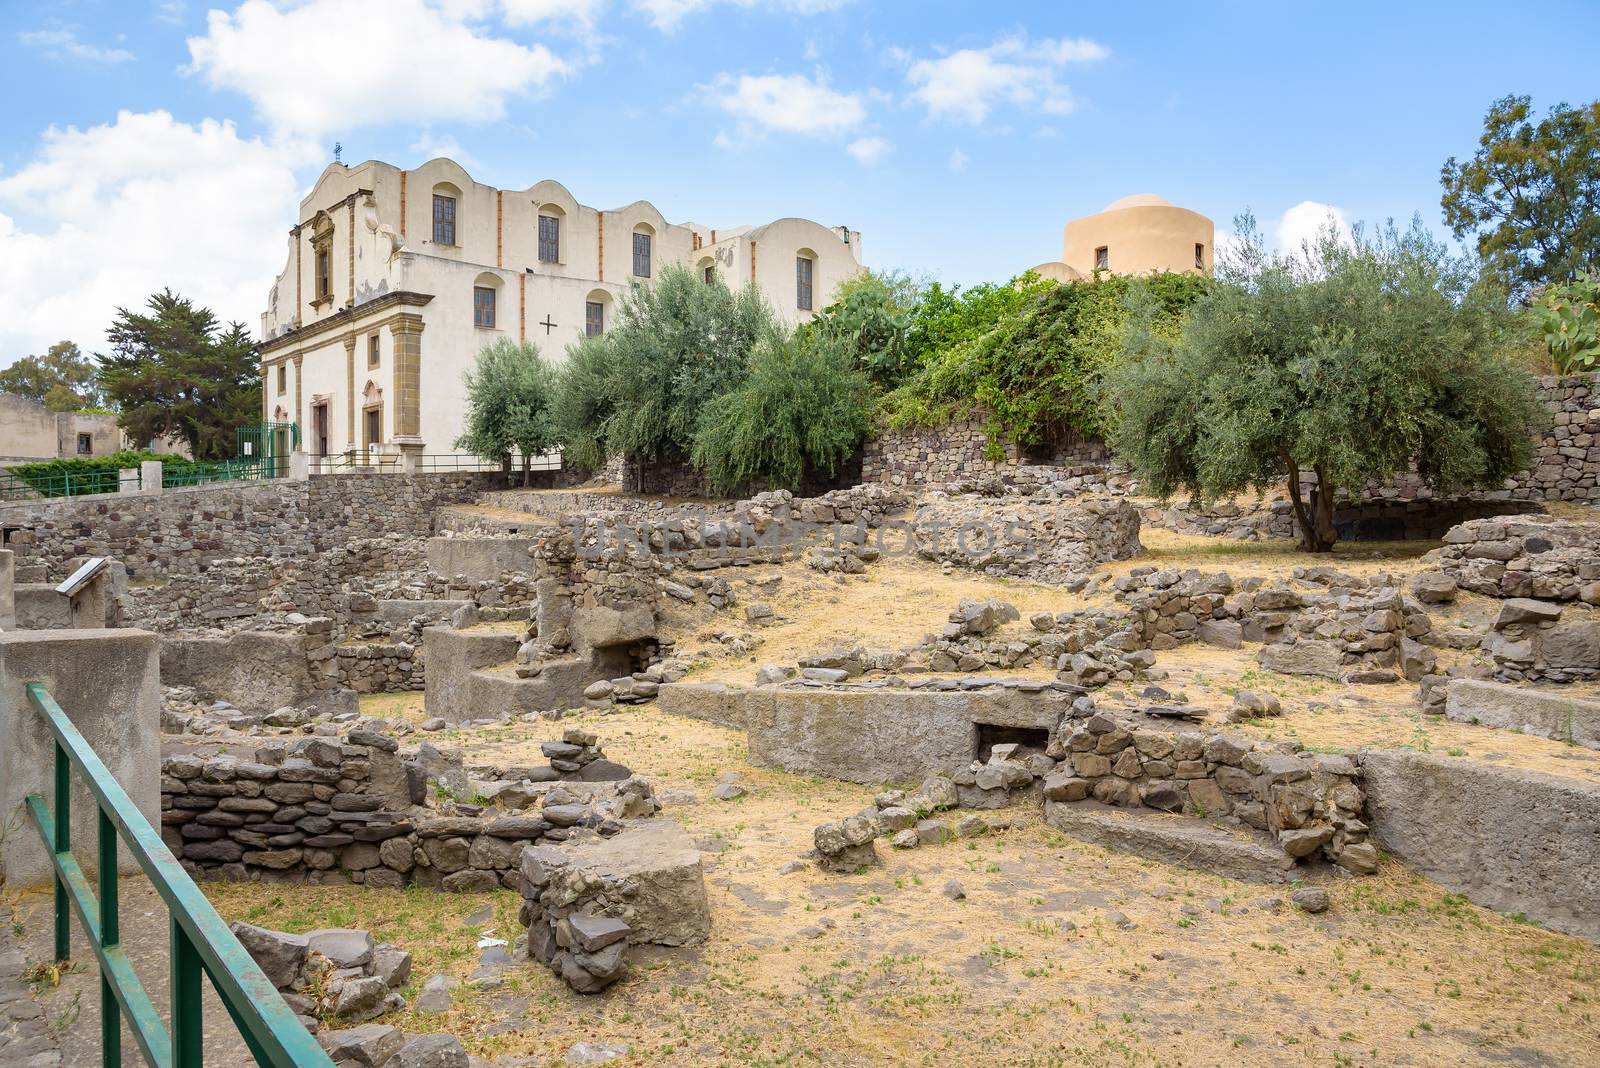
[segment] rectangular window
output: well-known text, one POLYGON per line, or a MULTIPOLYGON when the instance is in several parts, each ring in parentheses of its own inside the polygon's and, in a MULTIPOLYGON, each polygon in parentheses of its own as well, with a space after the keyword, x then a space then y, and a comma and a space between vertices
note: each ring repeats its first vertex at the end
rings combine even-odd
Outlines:
POLYGON ((590 301, 585 304, 585 336, 590 337, 601 336, 604 332, 604 306, 602 302, 590 301))
POLYGON ((365 445, 369 446, 381 443, 381 408, 371 408, 365 410, 365 445))
POLYGON ((651 277, 651 235, 637 232, 633 234, 633 275, 639 277, 651 277))
POLYGON ((316 292, 318 300, 327 296, 331 293, 331 250, 323 249, 316 252, 316 292))
POLYGON ((714 277, 714 267, 708 263, 703 269, 703 282, 708 285, 713 283, 714 277))
POLYGON ((1204 265, 1204 245, 1201 243, 1196 243, 1194 247, 1194 265, 1196 269, 1203 269, 1204 265))
POLYGON ((286 383, 287 379, 286 372, 286 364, 280 364, 277 369, 277 392, 281 395, 286 393, 286 383))
POLYGON ((456 201, 454 197, 436 194, 433 197, 433 243, 452 246, 456 244, 456 201))
POLYGON ((368 368, 378 368, 380 361, 380 335, 376 333, 369 335, 367 348, 368 368))
POLYGON ((559 263, 559 217, 540 215, 538 219, 538 258, 540 262, 559 263))
POLYGON ((79 433, 77 436, 77 452, 81 455, 87 455, 92 454, 92 435, 88 433, 79 433))
POLYGON ((796 264, 796 293, 797 309, 807 311, 812 310, 813 302, 813 261, 806 257, 797 257, 796 264))
POLYGON ((1095 249, 1095 269, 1109 269, 1109 255, 1107 246, 1102 246, 1095 249))
POLYGON ((494 287, 476 286, 474 290, 474 327, 489 329, 495 328, 496 310, 496 293, 494 287))

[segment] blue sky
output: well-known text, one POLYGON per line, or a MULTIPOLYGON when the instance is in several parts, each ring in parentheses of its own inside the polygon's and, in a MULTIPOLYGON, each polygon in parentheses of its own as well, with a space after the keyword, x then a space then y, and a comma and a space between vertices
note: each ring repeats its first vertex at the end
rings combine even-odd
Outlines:
POLYGON ((1345 221, 1421 217, 1440 230, 1438 169, 1447 156, 1471 154, 1488 104, 1505 93, 1531 94, 1538 109, 1599 94, 1600 3, 1557 2, 1513 10, 1502 3, 972 3, 853 0, 247 0, 214 7, 183 0, 92 0, 32 5, 7 1, 0 60, 0 366, 64 336, 95 349, 114 311, 165 284, 256 326, 269 282, 282 265, 298 199, 341 141, 347 162, 373 157, 412 166, 437 153, 457 156, 479 180, 516 188, 553 176, 596 208, 649 198, 671 219, 724 227, 795 214, 863 230, 867 262, 960 283, 999 279, 1059 254, 1060 225, 1131 192, 1153 192, 1214 217, 1222 230, 1240 209, 1253 208, 1268 236, 1292 242, 1333 210, 1345 221))

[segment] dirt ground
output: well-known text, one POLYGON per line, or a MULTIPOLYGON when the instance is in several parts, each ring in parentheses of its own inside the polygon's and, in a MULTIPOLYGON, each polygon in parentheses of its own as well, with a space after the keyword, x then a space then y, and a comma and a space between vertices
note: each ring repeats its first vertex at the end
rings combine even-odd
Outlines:
MULTIPOLYGON (((407 1010, 391 1021, 409 1032, 450 1031, 487 1064, 553 1066, 574 1041, 626 1043, 625 1064, 716 1066, 917 1066, 1600 1065, 1600 947, 1477 907, 1384 859, 1377 877, 1324 876, 1334 904, 1313 916, 1287 905, 1288 887, 1265 887, 1199 874, 1077 843, 1040 824, 1033 809, 986 814, 1017 825, 976 838, 899 853, 879 842, 883 866, 855 876, 782 869, 810 849, 813 827, 864 808, 872 789, 751 766, 742 734, 638 705, 616 712, 439 733, 431 741, 465 749, 469 763, 536 763, 538 745, 574 722, 595 730, 607 755, 645 776, 702 849, 712 912, 712 941, 704 948, 640 952, 628 977, 598 997, 577 996, 541 966, 480 970, 479 937, 515 938, 517 895, 211 884, 205 889, 225 917, 293 931, 335 925, 361 926, 415 954, 409 998, 431 974, 487 978, 438 1016, 407 1010), (712 801, 710 789, 730 773, 750 792, 731 802, 712 801), (965 897, 946 896, 953 878, 965 897)), ((725 612, 678 608, 667 624, 681 651, 698 651, 690 678, 749 683, 758 663, 785 663, 845 643, 894 650, 937 630, 961 596, 1003 598, 1028 614, 1112 602, 1108 597, 942 570, 926 562, 884 559, 863 578, 834 579, 796 565, 740 570, 734 584, 740 603, 725 612), (766 601, 779 618, 765 629, 745 624, 743 607, 766 601), (772 593, 747 584, 777 575, 783 580, 772 593), (726 635, 755 645, 732 656, 726 635)), ((1234 652, 1194 645, 1158 654, 1163 686, 1206 708, 1224 709, 1241 686, 1278 693, 1286 715, 1236 728, 1329 751, 1395 745, 1600 781, 1600 753, 1510 732, 1450 723, 1418 712, 1412 684, 1361 686, 1261 672, 1250 647, 1234 652)), ((1425 545, 1343 547, 1332 559, 1298 554, 1288 545, 1225 542, 1146 530, 1147 555, 1107 568, 1114 575, 1145 564, 1283 577, 1296 564, 1328 564, 1357 573, 1416 570, 1425 545)), ((368 715, 420 719, 420 693, 364 696, 368 715)), ((1484 619, 1493 603, 1466 596, 1456 607, 1434 612, 1437 627, 1484 619)), ((1110 688, 1099 695, 1110 704, 1135 695, 1110 688)))
MULTIPOLYGON (((648 776, 704 852, 713 918, 712 942, 700 949, 655 952, 618 985, 597 998, 572 994, 545 968, 519 964, 497 989, 464 992, 446 1015, 395 1019, 406 1030, 448 1030, 462 1037, 474 1054, 502 1065, 552 1065, 575 1040, 627 1043, 632 1063, 670 1065, 1323 1065, 1593 1065, 1600 1038, 1594 1003, 1600 948, 1480 909, 1386 861, 1378 877, 1330 881, 1334 907, 1317 917, 1263 901, 1288 891, 1192 873, 1075 843, 1018 811, 1024 827, 903 853, 880 846, 885 867, 854 877, 779 870, 808 849, 814 824, 860 810, 870 789, 753 768, 740 733, 642 708, 576 720, 597 731, 607 754, 648 776), (736 773, 751 792, 732 803, 709 800, 710 789, 725 772, 736 773), (953 877, 967 896, 954 902, 943 891, 953 877)), ((487 896, 352 889, 208 886, 224 916, 295 930, 335 923, 363 926, 412 950, 417 964, 411 994, 430 973, 473 974, 480 932, 514 936, 515 894, 492 894, 493 916, 476 916, 487 896)), ((559 727, 550 722, 445 734, 479 761, 526 761, 559 727)))

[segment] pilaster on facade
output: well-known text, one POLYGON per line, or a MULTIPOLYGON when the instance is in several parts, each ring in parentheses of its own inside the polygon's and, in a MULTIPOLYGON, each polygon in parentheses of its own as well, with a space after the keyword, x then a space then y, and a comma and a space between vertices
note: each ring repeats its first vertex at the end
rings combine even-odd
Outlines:
POLYGON ((346 354, 347 386, 346 392, 347 404, 347 447, 354 449, 355 443, 356 404, 355 381, 355 352, 357 341, 356 334, 352 333, 342 339, 346 354))
POLYGON ((302 396, 303 368, 304 354, 295 354, 292 359, 294 367, 295 383, 295 395, 294 422, 303 426, 302 413, 302 396))
POLYGON ((406 452, 420 452, 422 447, 420 412, 421 338, 425 325, 420 314, 402 313, 393 317, 388 324, 393 342, 393 380, 394 407, 392 440, 406 452))

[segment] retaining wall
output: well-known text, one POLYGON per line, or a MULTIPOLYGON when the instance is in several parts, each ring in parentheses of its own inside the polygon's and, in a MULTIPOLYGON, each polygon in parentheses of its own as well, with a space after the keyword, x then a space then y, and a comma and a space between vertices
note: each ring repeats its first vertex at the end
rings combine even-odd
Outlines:
POLYGON ((1539 773, 1402 750, 1373 750, 1360 755, 1372 834, 1379 845, 1420 873, 1486 907, 1505 913, 1522 913, 1555 930, 1600 940, 1600 834, 1600 785, 1539 773))

